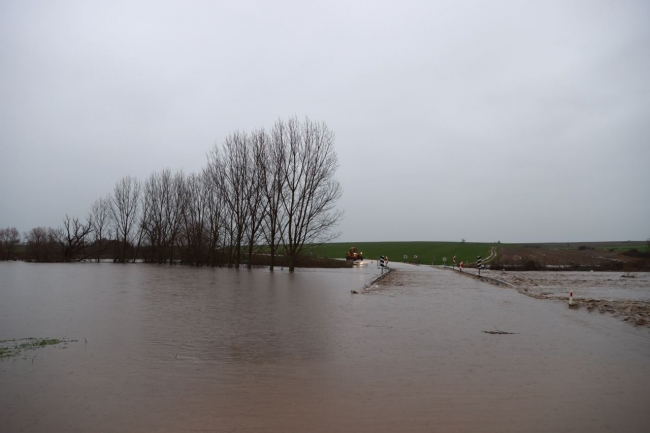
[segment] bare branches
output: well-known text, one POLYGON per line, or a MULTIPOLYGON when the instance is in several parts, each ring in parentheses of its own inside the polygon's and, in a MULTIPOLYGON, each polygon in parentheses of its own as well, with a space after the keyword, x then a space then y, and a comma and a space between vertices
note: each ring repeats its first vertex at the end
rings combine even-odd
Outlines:
POLYGON ((84 223, 80 221, 77 217, 70 218, 67 214, 63 222, 63 226, 55 231, 55 238, 63 257, 63 261, 68 262, 84 260, 86 256, 87 238, 92 231, 92 227, 90 222, 84 223))
POLYGON ((285 184, 281 201, 286 217, 286 226, 284 242, 284 249, 287 255, 289 269, 293 270, 296 262, 306 243, 314 243, 323 242, 330 239, 332 230, 343 214, 333 208, 342 193, 339 183, 333 178, 338 165, 337 158, 334 149, 334 135, 328 128, 326 124, 313 122, 306 118, 302 124, 294 117, 287 123, 285 140, 287 144, 287 162, 283 169, 285 184))
POLYGON ((92 257, 98 262, 100 261, 101 257, 106 251, 108 247, 109 241, 112 237, 112 233, 110 225, 111 211, 111 199, 109 195, 108 197, 97 199, 92 206, 88 218, 92 230, 91 235, 91 241, 92 257))
POLYGON ((251 133, 249 150, 250 154, 248 171, 249 171, 248 181, 246 191, 246 210, 249 216, 249 222, 247 232, 247 266, 251 269, 254 248, 260 237, 261 229, 268 205, 264 188, 266 183, 266 173, 268 154, 268 147, 271 141, 270 137, 262 128, 251 133))
POLYGON ((209 220, 209 208, 208 203, 211 198, 211 191, 208 184, 202 175, 192 174, 185 179, 184 186, 184 204, 182 215, 183 224, 182 233, 184 252, 184 262, 198 266, 202 265, 205 259, 204 249, 210 240, 208 218, 209 220))
POLYGON ((223 236, 225 215, 225 205, 222 195, 220 194, 221 188, 219 184, 222 178, 220 171, 221 167, 218 161, 209 159, 208 167, 203 172, 201 178, 205 190, 206 198, 206 213, 205 217, 206 231, 206 238, 208 255, 207 260, 210 266, 216 266, 218 253, 217 249, 223 236))
POLYGON ((127 248, 132 242, 138 238, 138 234, 137 224, 140 207, 141 183, 135 178, 126 176, 115 184, 114 192, 111 201, 110 211, 114 226, 116 239, 119 243, 119 251, 116 260, 122 263, 127 262, 127 248))
POLYGON ((54 254, 57 243, 57 235, 55 230, 51 228, 41 227, 36 227, 25 234, 27 245, 27 259, 31 261, 42 262, 52 261, 55 260, 54 254))
MULTIPOLYGON (((338 164, 334 146, 334 133, 323 123, 293 118, 278 121, 269 132, 261 128, 250 133, 236 132, 227 136, 221 146, 216 146, 210 151, 206 168, 200 173, 186 176, 181 172, 174 173, 168 168, 151 174, 143 183, 128 175, 117 182, 111 195, 97 200, 91 208, 86 222, 66 216, 60 229, 36 228, 26 234, 29 258, 37 261, 62 260, 68 261, 83 260, 88 253, 98 262, 112 249, 114 260, 123 263, 138 258, 157 263, 179 263, 239 266, 245 262, 250 268, 255 260, 270 261, 271 270, 279 258, 293 271, 306 244, 324 242, 336 236, 333 230, 343 214, 334 208, 341 195, 341 187, 334 177, 338 164)), ((3 259, 9 257, 13 246, 21 239, 5 230, 0 230, 3 259)))
POLYGON ((140 228, 148 250, 147 260, 165 264, 168 260, 171 265, 174 261, 174 249, 177 243, 182 225, 182 218, 187 199, 184 181, 184 175, 180 172, 172 176, 171 170, 165 169, 159 173, 153 173, 144 184, 144 192, 142 202, 142 209, 140 221, 140 228))
POLYGON ((207 172, 213 187, 218 191, 224 206, 224 247, 228 249, 229 265, 239 266, 241 262, 241 248, 247 246, 247 263, 251 267, 253 251, 262 237, 270 253, 271 269, 274 265, 279 245, 292 271, 306 243, 327 241, 333 237, 332 229, 343 215, 334 209, 335 203, 341 195, 340 185, 333 179, 337 166, 337 159, 334 150, 334 135, 324 123, 317 123, 306 119, 302 123, 295 117, 285 122, 279 119, 270 134, 261 129, 249 134, 237 132, 227 137, 222 148, 216 146, 210 154, 207 172))
POLYGON ((18 230, 14 227, 10 228, 0 229, 0 258, 3 260, 10 260, 14 258, 15 251, 16 247, 20 242, 20 234, 18 230))
POLYGON ((229 251, 229 266, 239 267, 241 260, 241 245, 251 216, 248 212, 248 188, 252 177, 250 169, 250 142, 247 133, 237 132, 232 134, 225 139, 222 152, 214 151, 213 155, 220 156, 219 161, 213 158, 213 162, 218 166, 215 171, 221 177, 217 183, 222 197, 227 208, 230 218, 227 231, 230 238, 229 251))

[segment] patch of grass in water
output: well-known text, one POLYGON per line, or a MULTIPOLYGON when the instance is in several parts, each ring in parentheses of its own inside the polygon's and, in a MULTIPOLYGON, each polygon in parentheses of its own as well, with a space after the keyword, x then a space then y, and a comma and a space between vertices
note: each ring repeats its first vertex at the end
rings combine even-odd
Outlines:
POLYGON ((11 355, 11 350, 5 347, 0 347, 0 359, 7 357, 11 355))
POLYGON ((26 338, 22 339, 0 340, 0 359, 8 358, 20 355, 24 350, 31 350, 48 346, 71 342, 75 342, 78 340, 69 340, 64 337, 60 339, 56 338, 26 338))

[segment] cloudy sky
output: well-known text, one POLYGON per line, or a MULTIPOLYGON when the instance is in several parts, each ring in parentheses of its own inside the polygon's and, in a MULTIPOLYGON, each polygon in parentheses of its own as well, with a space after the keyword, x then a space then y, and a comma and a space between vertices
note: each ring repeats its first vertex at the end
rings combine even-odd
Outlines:
POLYGON ((128 174, 142 179, 163 167, 195 173, 206 164, 206 153, 233 131, 272 126, 277 119, 293 116, 326 122, 335 133, 340 166, 336 175, 345 191, 338 207, 346 212, 340 227, 342 241, 421 240, 529 242, 560 241, 644 240, 650 236, 650 5, 648 1, 322 1, 0 1, 0 227, 17 227, 22 233, 36 226, 59 226, 65 214, 85 216, 94 200, 111 192, 116 181, 128 174))

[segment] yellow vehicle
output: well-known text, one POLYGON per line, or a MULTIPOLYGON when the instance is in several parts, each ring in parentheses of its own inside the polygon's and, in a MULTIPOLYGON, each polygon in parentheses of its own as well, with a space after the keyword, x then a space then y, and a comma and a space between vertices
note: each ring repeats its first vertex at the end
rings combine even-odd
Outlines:
POLYGON ((363 253, 357 251, 356 247, 352 246, 346 255, 346 260, 351 260, 355 261, 359 260, 363 260, 363 253))

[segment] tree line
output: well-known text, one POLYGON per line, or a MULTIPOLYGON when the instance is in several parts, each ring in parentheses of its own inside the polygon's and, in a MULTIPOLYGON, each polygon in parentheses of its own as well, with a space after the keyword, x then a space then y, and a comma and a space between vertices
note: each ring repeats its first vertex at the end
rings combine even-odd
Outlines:
MULTIPOLYGON (((144 182, 128 175, 117 181, 112 193, 95 201, 85 219, 67 215, 59 228, 36 227, 25 234, 25 259, 40 262, 94 260, 99 261, 107 256, 120 263, 142 260, 153 263, 181 263, 198 266, 250 267, 255 263, 265 263, 272 269, 279 263, 293 271, 309 244, 325 242, 337 236, 332 230, 343 214, 334 207, 343 191, 334 177, 338 164, 334 146, 334 134, 325 123, 294 118, 278 120, 270 130, 260 128, 251 132, 235 132, 226 137, 221 146, 216 145, 208 152, 207 165, 198 173, 186 174, 165 169, 152 173, 144 182)), ((10 258, 21 238, 16 229, 3 229, 0 233, 3 257, 10 258)))

